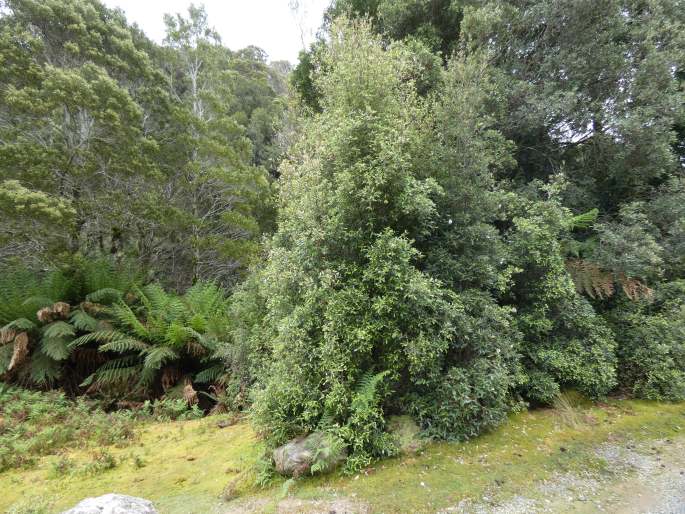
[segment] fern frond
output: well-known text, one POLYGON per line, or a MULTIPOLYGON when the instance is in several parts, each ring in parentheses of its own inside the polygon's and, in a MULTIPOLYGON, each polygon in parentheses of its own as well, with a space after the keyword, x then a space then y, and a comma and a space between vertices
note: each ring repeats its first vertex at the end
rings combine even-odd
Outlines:
POLYGON ((165 340, 170 344, 177 347, 181 346, 189 339, 194 338, 196 333, 195 331, 176 322, 173 322, 168 325, 165 335, 165 340))
POLYGON ((225 371, 224 366, 219 364, 203 370, 197 373, 194 378, 194 381, 200 383, 210 383, 216 381, 225 371))
POLYGON ((54 302, 51 298, 44 296, 32 296, 27 298, 23 301, 23 305, 31 307, 35 309, 38 309, 50 306, 54 304, 54 302))
POLYGON ((148 351, 145 358, 141 374, 140 383, 145 386, 146 386, 152 383, 157 373, 166 362, 177 359, 178 355, 171 348, 162 346, 157 346, 148 351))
POLYGON ((170 296, 159 284, 153 283, 155 284, 150 284, 138 290, 142 302, 148 313, 157 312, 163 312, 169 301, 170 296))
POLYGON ((70 348, 73 348, 94 342, 104 343, 125 337, 123 334, 117 331, 109 330, 103 330, 90 333, 75 339, 69 344, 70 348))
POLYGON ((0 327, 0 331, 7 331, 11 330, 22 331, 30 331, 36 329, 36 324, 33 322, 25 318, 20 318, 10 322, 1 328, 0 327))
POLYGON ((132 331, 137 337, 144 339, 150 339, 151 335, 148 329, 138 318, 129 306, 124 303, 120 302, 111 306, 108 310, 118 324, 132 331))
POLYGON ((86 296, 86 300, 90 302, 108 305, 109 304, 122 300, 123 294, 120 290, 112 288, 104 288, 98 290, 91 293, 86 296))
POLYGON ((566 268, 573 281, 577 291, 582 294, 586 294, 593 298, 598 298, 602 299, 611 297, 614 293, 614 279, 613 274, 602 270, 599 266, 589 261, 582 259, 571 259, 566 262, 566 268))
POLYGON ((157 346, 147 351, 145 356, 144 367, 147 369, 157 370, 168 361, 177 359, 178 357, 177 353, 172 348, 161 346, 157 346))
POLYGON ((367 371, 359 380, 357 385, 354 390, 354 394, 352 404, 352 409, 358 411, 373 405, 377 403, 377 387, 383 379, 390 371, 386 370, 379 373, 373 374, 373 371, 367 371))
POLYGON ((599 212, 598 208, 594 208, 589 211, 572 217, 569 222, 569 225, 572 230, 581 230, 586 229, 591 227, 597 219, 599 212))
POLYGON ((34 383, 45 386, 50 384, 60 378, 61 374, 61 368, 58 362, 47 355, 39 351, 34 353, 30 361, 30 371, 29 376, 34 383))
POLYGON ((102 365, 97 371, 85 379, 80 387, 86 387, 94 383, 101 385, 112 385, 129 382, 141 372, 141 366, 137 356, 128 356, 111 360, 102 365))
POLYGON ((70 324, 64 321, 56 321, 46 325, 43 329, 43 337, 48 338, 63 338, 70 337, 75 335, 75 328, 70 324))
POLYGON ((61 361, 67 359, 70 354, 70 348, 67 340, 61 337, 48 337, 44 336, 41 340, 41 351, 51 358, 57 361, 61 361))
POLYGON ((581 259, 571 259, 566 262, 566 267, 575 285, 577 291, 582 294, 586 294, 593 298, 607 299, 616 293, 614 285, 617 281, 621 288, 628 298, 634 301, 650 298, 653 294, 653 290, 640 280, 634 278, 628 277, 623 273, 616 274, 602 270, 599 266, 589 261, 581 259))
POLYGON ((79 330, 91 332, 97 330, 98 326, 98 320, 82 310, 79 309, 72 312, 70 316, 70 321, 73 326, 79 330))
POLYGON ((131 338, 125 337, 120 339, 116 339, 100 346, 98 350, 102 352, 110 351, 118 353, 124 353, 130 351, 134 351, 143 352, 149 349, 149 345, 141 341, 131 338))

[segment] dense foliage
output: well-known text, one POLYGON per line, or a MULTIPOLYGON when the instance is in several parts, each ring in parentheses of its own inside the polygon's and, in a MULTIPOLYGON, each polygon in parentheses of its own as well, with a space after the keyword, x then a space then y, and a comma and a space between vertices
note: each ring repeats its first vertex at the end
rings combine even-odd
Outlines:
POLYGON ((468 439, 502 422, 513 409, 554 403, 564 388, 597 399, 616 393, 661 400, 685 400, 685 4, 680 0, 496 0, 475 3, 458 0, 335 0, 327 11, 319 40, 301 54, 297 67, 271 62, 255 46, 236 52, 223 47, 203 9, 191 7, 187 16, 166 16, 167 36, 161 47, 96 0, 6 0, 0 26, 0 173, 0 373, 5 381, 99 397, 113 406, 166 398, 217 410, 247 410, 269 448, 311 432, 325 432, 330 446, 347 450, 347 470, 356 470, 399 447, 385 425, 390 415, 411 416, 427 437, 468 439))

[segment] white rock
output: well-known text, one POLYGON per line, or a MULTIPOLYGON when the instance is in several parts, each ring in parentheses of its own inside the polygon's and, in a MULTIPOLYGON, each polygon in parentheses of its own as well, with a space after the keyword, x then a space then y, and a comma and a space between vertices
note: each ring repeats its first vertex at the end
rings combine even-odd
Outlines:
POLYGON ((152 502, 141 498, 118 494, 108 494, 94 498, 87 498, 71 509, 61 514, 159 514, 152 502))

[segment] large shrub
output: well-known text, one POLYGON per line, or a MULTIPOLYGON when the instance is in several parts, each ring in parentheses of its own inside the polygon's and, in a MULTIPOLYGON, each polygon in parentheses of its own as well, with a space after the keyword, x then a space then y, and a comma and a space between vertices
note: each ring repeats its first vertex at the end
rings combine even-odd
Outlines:
POLYGON ((496 307, 489 295, 457 294, 421 269, 422 256, 413 241, 428 241, 438 225, 446 222, 436 200, 446 191, 434 177, 436 161, 430 158, 430 143, 436 139, 429 106, 416 95, 413 82, 403 74, 408 51, 400 45, 386 51, 364 23, 351 25, 341 20, 336 25, 320 66, 329 72, 317 80, 322 96, 322 112, 305 122, 303 136, 282 168, 279 228, 269 245, 267 261, 241 293, 236 311, 249 314, 250 323, 238 323, 233 345, 261 345, 268 356, 263 379, 259 379, 253 416, 258 428, 273 446, 302 433, 324 428, 336 434, 350 449, 349 469, 366 465, 371 457, 394 452, 394 444, 384 431, 386 415, 391 412, 413 412, 428 432, 443 437, 466 438, 500 421, 507 410, 516 358, 512 351, 518 341, 506 312, 496 307), (471 402, 469 411, 448 416, 437 404, 450 398, 455 404, 471 402))

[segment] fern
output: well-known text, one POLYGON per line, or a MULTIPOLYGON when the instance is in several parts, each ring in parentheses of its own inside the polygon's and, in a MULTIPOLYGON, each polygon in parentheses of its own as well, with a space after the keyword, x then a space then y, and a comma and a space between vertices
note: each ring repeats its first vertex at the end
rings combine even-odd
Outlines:
POLYGON ((93 317, 84 311, 79 309, 72 312, 70 316, 70 321, 73 326, 79 330, 84 331, 92 332, 97 330, 98 325, 98 321, 93 317))
POLYGON ((75 335, 75 331, 74 327, 70 324, 64 321, 56 321, 46 325, 43 329, 43 337, 50 339, 51 338, 63 338, 70 337, 75 335))
POLYGON ((98 342, 102 343, 112 341, 119 338, 122 338, 123 336, 120 332, 111 330, 105 330, 90 333, 75 339, 70 343, 70 348, 81 346, 94 342, 98 342))
POLYGON ((122 300, 123 294, 120 290, 112 288, 103 288, 86 295, 86 300, 89 302, 98 303, 107 305, 122 300))
POLYGON ((48 307, 54 304, 54 300, 48 297, 44 296, 31 296, 23 301, 23 305, 29 307, 33 309, 38 309, 48 307))
POLYGON ((131 351, 145 352, 150 348, 148 344, 133 338, 122 336, 122 338, 111 341, 100 346, 98 351, 103 352, 111 351, 118 353, 123 353, 131 351))
POLYGON ((210 383, 215 381, 221 377, 225 373, 225 369, 222 364, 218 364, 207 368, 197 373, 194 378, 195 382, 202 383, 210 383))
POLYGON ((566 268, 573 281, 577 291, 582 294, 586 294, 593 298, 605 299, 614 295, 616 291, 614 284, 618 283, 626 296, 630 299, 634 301, 644 298, 650 298, 653 294, 652 289, 638 279, 631 278, 622 273, 616 274, 602 270, 599 266, 589 261, 582 259, 569 259, 566 263, 566 268))
POLYGON ((175 351, 167 347, 159 346, 147 351, 144 362, 144 368, 147 370, 159 370, 165 362, 178 358, 178 356, 175 351))
POLYGON ((357 412, 364 410, 377 404, 378 400, 377 391, 378 386, 383 379, 390 371, 386 370, 376 374, 371 371, 367 371, 360 379, 355 389, 352 404, 352 409, 357 412))
POLYGON ((56 361, 61 361, 69 357, 70 352, 68 341, 61 337, 44 337, 41 340, 41 350, 43 353, 56 361))
POLYGON ((599 212, 597 208, 593 208, 593 209, 589 211, 572 217, 569 222, 569 225, 572 230, 584 230, 590 228, 594 223, 597 219, 599 212))
POLYGON ((82 382, 81 387, 86 387, 94 383, 101 385, 112 385, 121 381, 130 379, 140 373, 141 367, 136 356, 129 356, 111 360, 104 364, 94 373, 89 376, 82 382))
POLYGON ((31 331, 37 328, 37 325, 33 322, 25 318, 19 318, 8 323, 0 329, 0 331, 7 331, 11 330, 24 331, 31 331))
POLYGON ((30 378, 34 383, 45 386, 52 384, 55 381, 61 377, 61 367, 57 361, 41 351, 34 353, 30 361, 29 370, 29 374, 30 378))
POLYGON ((117 323, 132 331, 137 336, 144 339, 151 339, 151 334, 147 327, 141 323, 129 306, 121 302, 120 303, 114 304, 108 311, 117 323))

